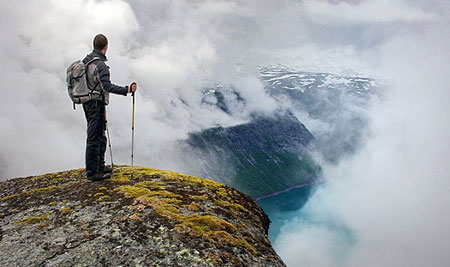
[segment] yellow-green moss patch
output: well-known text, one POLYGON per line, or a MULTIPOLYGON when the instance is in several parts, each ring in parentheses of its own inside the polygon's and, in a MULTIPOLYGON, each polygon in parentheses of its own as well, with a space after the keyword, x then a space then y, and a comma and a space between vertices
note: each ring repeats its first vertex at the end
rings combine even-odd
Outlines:
POLYGON ((148 188, 161 188, 164 184, 163 182, 159 181, 143 181, 145 182, 140 182, 133 185, 137 187, 148 188))
POLYGON ((76 185, 81 183, 81 181, 72 181, 74 182, 70 182, 65 185, 65 186, 69 187, 70 186, 76 185))
POLYGON ((105 195, 100 197, 95 201, 102 201, 106 199, 110 198, 110 196, 105 195))
POLYGON ((120 186, 114 189, 114 191, 120 192, 124 194, 127 197, 136 198, 144 195, 151 194, 151 191, 145 188, 142 188, 129 185, 124 185, 126 186, 120 186))
POLYGON ((246 213, 249 213, 249 211, 241 205, 237 203, 234 203, 226 201, 221 200, 217 200, 214 202, 220 206, 229 208, 233 210, 234 212, 238 211, 246 213))
POLYGON ((181 225, 191 228, 198 236, 202 236, 205 232, 225 230, 232 233, 236 232, 236 227, 232 224, 222 219, 215 216, 207 215, 204 216, 196 214, 192 214, 181 218, 181 225))
POLYGON ((43 193, 41 192, 46 192, 61 188, 61 186, 51 185, 53 186, 51 186, 40 188, 35 189, 28 191, 23 192, 28 195, 29 194, 31 194, 36 192, 43 193))
POLYGON ((191 195, 190 198, 191 198, 198 201, 200 200, 204 200, 203 201, 208 199, 208 195, 206 194, 202 194, 204 195, 191 195))
POLYGON ((124 173, 114 173, 111 178, 111 179, 106 180, 115 183, 122 184, 129 183, 131 180, 129 175, 125 175, 124 173))
POLYGON ((163 197, 172 198, 182 198, 182 196, 165 190, 161 190, 153 191, 146 188, 139 187, 127 185, 123 186, 120 186, 113 190, 124 193, 127 197, 137 198, 145 195, 145 196, 149 197, 158 195, 163 197))
POLYGON ((105 187, 102 187, 98 188, 98 190, 107 190, 107 188, 105 187))
POLYGON ((233 236, 229 233, 224 231, 213 231, 215 232, 211 232, 205 233, 204 237, 208 240, 213 240, 217 242, 221 245, 225 245, 224 244, 233 246, 244 247, 254 255, 257 255, 257 253, 253 246, 248 243, 245 239, 239 236, 233 236))
POLYGON ((0 199, 0 201, 4 201, 12 198, 20 196, 20 194, 14 194, 7 196, 0 199))
POLYGON ((163 180, 168 182, 179 183, 186 185, 202 185, 208 188, 217 188, 223 185, 212 180, 200 178, 193 176, 169 171, 140 167, 136 167, 134 171, 136 175, 137 174, 146 175, 158 175, 163 180))
POLYGON ((53 175, 51 174, 45 174, 47 175, 42 175, 36 176, 30 179, 33 181, 34 182, 41 179, 48 178, 46 177, 53 175))
POLYGON ((221 187, 217 189, 216 194, 223 198, 228 198, 229 200, 228 194, 225 188, 221 187))
POLYGON ((199 211, 201 207, 201 205, 196 202, 191 202, 190 204, 186 206, 186 208, 192 211, 199 211))
MULTIPOLYGON (((228 188, 217 182, 192 176, 166 171, 136 167, 134 170, 135 176, 144 175, 156 177, 159 181, 145 181, 137 183, 133 185, 123 185, 114 189, 115 192, 121 193, 126 197, 135 199, 140 205, 144 205, 153 208, 154 213, 176 222, 175 230, 181 234, 187 234, 192 237, 201 238, 205 238, 213 242, 226 245, 242 247, 256 255, 255 249, 243 237, 236 233, 237 229, 235 225, 219 217, 215 216, 211 213, 197 214, 182 214, 182 209, 187 209, 195 212, 199 212, 203 206, 196 201, 205 201, 210 198, 208 194, 194 195, 184 197, 178 194, 166 190, 165 184, 181 185, 184 188, 190 187, 215 193, 220 200, 214 201, 219 205, 233 210, 238 215, 237 211, 242 212, 249 212, 242 205, 232 202, 233 192, 228 192, 228 188), (192 201, 187 205, 178 205, 187 198, 192 201)), ((121 170, 126 171, 127 167, 121 170)))
POLYGON ((42 221, 47 219, 47 216, 51 214, 53 212, 49 212, 40 216, 32 217, 28 217, 15 221, 14 224, 25 223, 30 224, 34 224, 42 221))
POLYGON ((50 206, 56 206, 58 203, 55 201, 51 202, 47 205, 50 206))
POLYGON ((147 205, 153 208, 155 213, 171 220, 175 220, 178 218, 180 211, 179 207, 176 204, 182 201, 172 198, 162 198, 154 196, 153 197, 145 196, 146 195, 136 198, 140 203, 147 205))
POLYGON ((65 208, 61 208, 60 211, 62 213, 71 213, 73 211, 72 208, 68 207, 63 207, 65 208))

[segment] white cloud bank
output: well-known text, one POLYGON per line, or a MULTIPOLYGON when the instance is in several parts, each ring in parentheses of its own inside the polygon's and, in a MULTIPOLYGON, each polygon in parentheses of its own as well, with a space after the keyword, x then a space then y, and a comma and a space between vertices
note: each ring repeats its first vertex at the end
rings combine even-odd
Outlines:
POLYGON ((83 154, 85 124, 81 106, 75 113, 70 107, 70 101, 66 93, 65 72, 67 64, 78 59, 91 50, 93 32, 105 31, 119 50, 125 49, 127 38, 137 30, 138 25, 129 6, 121 1, 102 2, 88 1, 72 1, 68 2, 56 1, 8 1, 2 4, 0 29, 2 33, 0 56, 2 64, 0 68, 0 81, 2 85, 2 96, 0 102, 0 149, 0 180, 20 175, 35 174, 52 170, 80 167, 83 162, 83 154), (98 10, 105 10, 105 14, 99 17, 98 10))
MULTIPOLYGON (((92 38, 99 32, 108 36, 110 43, 108 54, 112 82, 124 85, 136 80, 139 86, 136 121, 136 160, 138 164, 183 171, 183 160, 172 159, 174 141, 187 137, 187 133, 218 125, 226 126, 244 122, 252 112, 270 113, 278 106, 265 92, 257 77, 257 66, 275 63, 298 65, 310 70, 334 71, 338 70, 363 72, 365 64, 357 61, 358 50, 348 42, 335 46, 322 39, 334 30, 309 22, 302 2, 266 0, 257 2, 208 0, 210 1, 124 1, 120 0, 100 1, 91 0, 59 1, 46 0, 42 1, 6 1, 1 11, 0 28, 3 36, 0 48, 2 96, 0 100, 0 120, 2 124, 0 131, 0 179, 79 167, 83 166, 85 125, 81 107, 74 113, 66 93, 64 77, 68 65, 91 51, 92 38), (220 82, 226 86, 234 86, 248 103, 230 117, 217 109, 199 106, 202 96, 201 89, 205 82, 220 82)), ((108 109, 112 143, 116 162, 129 163, 130 141, 130 98, 115 96, 108 109)))
MULTIPOLYGON (((85 120, 81 107, 74 111, 67 96, 64 79, 66 66, 90 52, 93 35, 101 32, 109 36, 110 44, 108 54, 113 83, 122 84, 138 80, 135 158, 138 164, 176 170, 183 170, 183 159, 174 152, 173 141, 184 138, 188 132, 216 125, 231 125, 245 120, 250 112, 269 112, 277 106, 265 94, 255 76, 256 66, 277 63, 340 74, 361 73, 390 79, 393 85, 384 102, 375 104, 372 110, 372 135, 366 146, 358 155, 338 166, 324 169, 331 182, 316 194, 303 212, 309 214, 287 224, 275 246, 289 266, 448 266, 449 234, 449 126, 449 42, 448 25, 449 5, 447 1, 366 0, 362 1, 299 1, 294 0, 228 1, 155 1, 88 0, 60 1, 45 0, 41 1, 5 1, 0 12, 0 28, 2 35, 0 46, 0 82, 2 86, 0 102, 0 179, 82 167, 84 163, 85 120), (232 118, 215 109, 200 108, 201 94, 200 88, 204 81, 215 81, 235 86, 250 102, 232 118)), ((112 143, 116 162, 129 163, 131 98, 115 96, 108 109, 112 143)))
MULTIPOLYGON (((390 78, 392 85, 383 102, 374 104, 371 109, 371 134, 365 146, 358 154, 336 166, 325 167, 325 175, 330 181, 317 192, 297 217, 287 222, 275 244, 276 249, 289 266, 448 266, 450 262, 450 193, 450 125, 448 117, 450 113, 450 78, 448 74, 450 38, 448 18, 444 17, 429 23, 425 27, 399 35, 386 41, 377 52, 380 62, 379 73, 390 78)), ((449 8, 446 3, 442 8, 449 8)))
MULTIPOLYGON (((244 62, 250 45, 245 38, 250 28, 256 27, 247 13, 236 2, 206 1, 197 2, 185 1, 133 1, 129 3, 119 0, 104 1, 82 0, 68 2, 47 0, 37 1, 6 2, 2 10, 0 27, 3 35, 0 54, 1 64, 0 81, 3 86, 0 108, 1 133, 0 179, 83 166, 85 129, 84 115, 80 106, 75 113, 67 96, 65 82, 65 69, 72 62, 83 57, 91 51, 92 38, 98 33, 104 33, 109 39, 110 44, 108 53, 112 82, 125 85, 134 80, 138 81, 136 128, 136 159, 138 164, 164 168, 182 169, 183 163, 169 156, 173 151, 173 142, 187 137, 187 133, 218 125, 230 125, 245 121, 251 112, 272 112, 277 104, 265 94, 263 87, 252 71, 239 73, 236 69, 237 64, 244 62), (227 86, 235 86, 245 96, 249 96, 247 105, 234 116, 229 116, 217 109, 200 107, 203 86, 206 81, 220 82, 227 86)), ((131 98, 112 97, 111 105, 108 109, 112 143, 118 162, 129 163, 131 98)), ((253 70, 257 66, 249 60, 250 67, 245 69, 253 70)))
POLYGON ((420 8, 412 6, 412 1, 396 0, 383 0, 361 1, 339 1, 317 0, 305 0, 305 8, 311 17, 316 17, 324 23, 330 23, 330 21, 337 23, 378 23, 401 22, 414 22, 432 19, 433 15, 420 8))

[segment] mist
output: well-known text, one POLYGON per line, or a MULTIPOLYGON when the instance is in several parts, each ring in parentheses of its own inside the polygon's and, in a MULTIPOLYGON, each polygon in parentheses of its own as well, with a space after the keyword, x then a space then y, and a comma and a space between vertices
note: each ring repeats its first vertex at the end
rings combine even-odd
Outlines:
MULTIPOLYGON (((338 73, 365 72, 362 62, 356 56, 356 50, 346 43, 337 45, 321 39, 335 30, 311 22, 308 6, 298 1, 260 1, 256 4, 244 1, 126 1, 116 0, 106 1, 76 0, 69 3, 48 0, 12 2, 8 0, 1 11, 1 28, 3 35, 0 54, 2 63, 0 78, 3 93, 0 108, 1 133, 0 180, 52 171, 82 167, 84 163, 85 121, 81 106, 74 112, 66 91, 65 72, 68 65, 92 51, 92 38, 101 32, 109 38, 108 60, 112 82, 123 86, 138 81, 136 112, 136 135, 135 162, 141 165, 180 171, 189 171, 176 142, 186 138, 189 133, 211 127, 235 125, 249 121, 250 114, 260 113, 270 116, 280 105, 267 95, 259 78, 258 67, 276 63, 300 67, 304 70, 319 70, 338 73), (210 106, 201 105, 204 87, 214 83, 235 89, 245 100, 245 105, 236 104, 237 110, 231 115, 210 106)), ((126 164, 130 162, 131 139, 131 97, 112 96, 107 112, 115 163, 126 164)))
MULTIPOLYGON (((301 70, 326 72, 341 75, 358 75, 386 80, 388 85, 381 99, 374 98, 367 108, 369 127, 363 143, 357 152, 333 165, 322 165, 326 184, 319 188, 304 208, 286 222, 273 246, 289 266, 449 266, 450 233, 449 220, 450 126, 448 119, 450 97, 448 67, 450 63, 449 5, 448 1, 391 0, 330 0, 194 1, 182 0, 166 1, 78 0, 70 1, 6 1, 0 11, 0 28, 3 35, 0 46, 2 96, 0 100, 0 180, 49 172, 83 167, 86 124, 81 105, 74 111, 66 91, 65 72, 69 63, 82 58, 92 50, 92 38, 100 32, 109 38, 108 60, 113 84, 125 85, 137 80, 135 136, 135 164, 183 172, 195 168, 176 144, 187 137, 189 133, 216 126, 232 126, 248 121, 253 113, 271 115, 280 105, 267 95, 258 76, 258 67, 274 64, 281 64, 301 70), (235 88, 245 100, 245 105, 235 104, 236 111, 228 115, 216 108, 202 104, 204 87, 215 83, 235 88)), ((115 163, 129 164, 131 147, 131 97, 112 96, 107 110, 115 163)))
MULTIPOLYGON (((370 128, 363 146, 357 153, 335 165, 324 165, 324 177, 327 181, 325 185, 319 188, 303 209, 299 210, 291 220, 286 221, 274 245, 277 251, 288 266, 449 266, 450 228, 448 223, 450 211, 449 181, 450 143, 447 139, 450 133, 448 115, 450 111, 450 80, 447 69, 450 62, 448 19, 439 15, 448 11, 448 5, 438 5, 441 9, 429 20, 414 30, 409 29, 385 40, 382 44, 366 54, 369 58, 376 56, 379 60, 374 72, 388 79, 389 85, 383 95, 383 99, 373 99, 369 108, 370 128)), ((429 12, 427 18, 433 16, 429 12)))
MULTIPOLYGON (((65 81, 65 70, 70 63, 82 58, 92 50, 92 39, 98 33, 104 33, 109 39, 108 64, 111 68, 111 78, 113 83, 123 86, 137 80, 139 88, 136 98, 136 141, 135 160, 137 164, 181 171, 185 169, 185 164, 176 147, 176 141, 186 138, 188 133, 215 126, 230 126, 248 121, 250 113, 271 114, 277 107, 275 101, 267 96, 256 72, 257 66, 250 51, 255 38, 244 35, 261 27, 251 19, 250 11, 236 2, 206 1, 197 2, 185 1, 95 1, 77 0, 70 3, 51 1, 28 1, 17 3, 8 1, 2 11, 1 30, 9 38, 2 38, 2 49, 0 56, 2 63, 0 78, 3 85, 3 93, 0 120, 2 124, 1 133, 0 176, 2 180, 9 178, 65 169, 78 168, 84 165, 85 122, 81 105, 75 112, 67 95, 65 81), (219 83, 227 87, 234 86, 246 100, 246 105, 230 116, 217 109, 201 105, 204 87, 212 83, 219 83)), ((129 164, 131 145, 131 97, 111 96, 111 104, 107 109, 112 145, 116 163, 129 164)))

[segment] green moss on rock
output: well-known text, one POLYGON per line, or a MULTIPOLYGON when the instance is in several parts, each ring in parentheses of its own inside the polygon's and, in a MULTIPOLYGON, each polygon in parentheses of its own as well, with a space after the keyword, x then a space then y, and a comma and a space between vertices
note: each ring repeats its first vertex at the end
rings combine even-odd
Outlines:
POLYGON ((215 216, 207 215, 201 216, 203 215, 194 214, 186 216, 181 216, 178 221, 182 224, 181 225, 192 229, 196 236, 202 236, 206 232, 218 231, 225 230, 232 233, 236 232, 236 227, 232 224, 222 219, 215 216))
POLYGON ((53 212, 49 212, 42 215, 34 217, 28 217, 15 221, 14 224, 24 223, 29 224, 35 224, 47 219, 47 216, 51 214, 53 212))
POLYGON ((229 233, 224 231, 216 231, 212 232, 209 232, 205 234, 205 238, 209 240, 213 240, 217 242, 221 245, 228 245, 246 248, 249 251, 253 254, 256 255, 258 254, 254 247, 248 243, 245 239, 241 237, 237 237, 233 236, 229 233))
POLYGON ((72 208, 68 207, 64 207, 60 209, 60 212, 63 213, 71 213, 73 211, 72 208))
POLYGON ((99 202, 110 198, 111 197, 107 195, 103 195, 105 196, 102 196, 95 200, 99 202))
POLYGON ((6 201, 6 200, 14 198, 20 196, 20 194, 13 194, 8 196, 7 196, 0 199, 0 201, 6 201))
MULTIPOLYGON (((60 248, 60 242, 67 244, 61 264, 82 266, 92 264, 101 265, 98 261, 82 260, 91 258, 107 260, 104 264, 113 265, 122 262, 137 262, 144 266, 172 266, 181 263, 187 266, 204 266, 210 264, 219 264, 225 266, 283 266, 267 238, 267 220, 264 214, 253 199, 229 187, 212 180, 167 171, 135 166, 133 179, 130 179, 130 166, 119 166, 114 169, 111 179, 99 182, 88 182, 83 169, 55 173, 26 178, 9 180, 2 185, 0 212, 5 216, 0 223, 0 229, 9 229, 2 236, 12 235, 11 240, 21 240, 21 236, 30 235, 20 232, 33 230, 39 238, 28 245, 18 244, 25 249, 20 259, 32 254, 38 257, 31 265, 52 264, 41 250, 33 250, 40 247, 42 243, 50 244, 49 249, 60 248), (39 227, 22 227, 29 224, 39 224, 39 227), (146 253, 152 257, 142 257, 142 248, 146 253), (10 224, 6 228, 1 223, 10 224), (87 255, 80 257, 73 255, 87 255)), ((1 245, 6 249, 16 241, 12 241, 1 245)), ((52 255, 60 251, 49 251, 52 255)))

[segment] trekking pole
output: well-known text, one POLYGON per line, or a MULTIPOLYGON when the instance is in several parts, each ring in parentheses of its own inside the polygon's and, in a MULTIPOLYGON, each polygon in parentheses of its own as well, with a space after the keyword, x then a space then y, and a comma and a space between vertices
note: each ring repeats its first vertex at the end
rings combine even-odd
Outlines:
POLYGON ((132 92, 133 103, 132 106, 132 140, 131 157, 131 174, 130 178, 133 179, 133 172, 134 154, 134 127, 135 109, 135 92, 132 92))
POLYGON ((111 166, 112 170, 114 167, 113 160, 113 156, 111 143, 109 131, 107 119, 106 110, 105 111, 105 124, 107 135, 107 136, 109 147, 110 154, 111 166))

